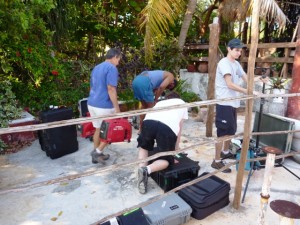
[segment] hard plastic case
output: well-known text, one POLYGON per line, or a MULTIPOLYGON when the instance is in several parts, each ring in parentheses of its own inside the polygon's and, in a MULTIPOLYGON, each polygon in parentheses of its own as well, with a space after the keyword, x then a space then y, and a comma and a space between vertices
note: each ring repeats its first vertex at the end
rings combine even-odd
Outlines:
POLYGON ((185 223, 190 220, 190 217, 192 212, 192 208, 181 198, 175 193, 171 193, 171 194, 165 197, 142 208, 147 219, 150 225, 180 225, 185 223))
MULTIPOLYGON (((41 147, 51 159, 55 159, 74 152, 78 150, 78 146, 77 135, 76 125, 70 125, 42 130, 41 129, 38 133, 39 140, 41 147)), ((45 123, 57 121, 72 119, 73 115, 72 108, 61 108, 55 109, 40 112, 40 119, 42 123, 45 123)))
MULTIPOLYGON (((229 200, 230 184, 218 177, 214 175, 210 177, 200 181, 190 186, 184 188, 178 191, 178 195, 191 206, 192 210, 193 210, 191 216, 196 219, 201 220, 215 212, 220 209, 228 205, 230 201, 229 200)), ((203 176, 209 173, 204 173, 200 175, 203 176)))
POLYGON ((111 143, 127 141, 130 142, 132 134, 132 129, 131 125, 127 119, 121 118, 117 118, 119 119, 109 119, 103 120, 100 129, 100 140, 104 142, 111 143))
POLYGON ((179 162, 169 166, 167 169, 160 171, 152 173, 151 174, 151 178, 166 192, 181 185, 190 181, 198 177, 198 173, 200 169, 200 167, 197 161, 193 161, 192 159, 188 158, 186 154, 179 153, 173 157, 179 162))

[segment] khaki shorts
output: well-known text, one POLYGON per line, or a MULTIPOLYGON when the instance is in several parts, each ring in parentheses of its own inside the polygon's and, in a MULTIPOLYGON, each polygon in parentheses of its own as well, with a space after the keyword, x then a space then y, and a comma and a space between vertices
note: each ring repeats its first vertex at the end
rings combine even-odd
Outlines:
MULTIPOLYGON (((114 108, 107 109, 105 108, 99 108, 88 105, 88 110, 90 114, 91 117, 100 116, 109 115, 114 114, 115 110, 114 108)), ((98 128, 100 128, 101 124, 103 119, 100 119, 92 121, 93 125, 93 127, 98 128)))

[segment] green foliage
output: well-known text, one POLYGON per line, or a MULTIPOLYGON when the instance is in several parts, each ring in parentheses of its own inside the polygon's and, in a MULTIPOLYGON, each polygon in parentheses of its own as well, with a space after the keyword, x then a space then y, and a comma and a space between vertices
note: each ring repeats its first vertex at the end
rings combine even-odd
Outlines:
POLYGON ((170 38, 158 41, 158 39, 155 43, 155 48, 153 54, 153 61, 151 64, 151 68, 160 69, 172 72, 173 74, 178 75, 178 72, 180 68, 185 68, 188 63, 185 56, 182 53, 178 47, 178 41, 175 37, 170 37, 170 38))
POLYGON ((20 117, 21 115, 22 110, 18 105, 15 94, 13 93, 11 89, 11 85, 9 81, 0 79, 0 85, 0 126, 1 128, 6 127, 8 127, 8 124, 10 120, 16 119, 20 117))
POLYGON ((197 94, 193 92, 187 91, 187 85, 186 80, 179 80, 177 85, 174 90, 176 92, 180 95, 181 99, 188 103, 191 102, 199 101, 201 100, 197 94))
MULTIPOLYGON (((19 106, 18 108, 18 103, 14 94, 11 89, 11 85, 9 81, 1 79, 0 80, 0 128, 4 128, 9 126, 8 125, 9 121, 15 119, 20 118, 22 110, 19 106)), ((7 146, 0 138, 0 153, 4 151, 7 146)))

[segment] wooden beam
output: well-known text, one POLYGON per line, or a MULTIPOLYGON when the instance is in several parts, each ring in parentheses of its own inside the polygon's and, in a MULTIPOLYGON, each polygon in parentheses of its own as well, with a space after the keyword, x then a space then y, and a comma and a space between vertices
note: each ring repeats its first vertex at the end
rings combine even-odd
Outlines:
POLYGON ((209 49, 209 45, 194 44, 196 45, 192 44, 194 45, 187 45, 182 48, 185 50, 206 50, 204 49, 208 50, 209 49))
MULTIPOLYGON (((257 62, 265 62, 282 63, 292 63, 294 62, 294 58, 290 57, 289 58, 281 57, 258 57, 254 60, 257 62)), ((248 57, 244 57, 240 59, 240 62, 246 62, 248 61, 248 57)))
MULTIPOLYGON (((210 30, 209 43, 210 43, 209 48, 209 55, 208 60, 209 62, 208 67, 208 71, 209 77, 208 81, 207 96, 208 100, 216 99, 215 98, 215 81, 217 64, 219 60, 218 54, 219 34, 220 31, 218 23, 213 23, 209 25, 210 30)), ((206 137, 212 137, 213 128, 214 114, 214 105, 209 105, 208 107, 208 111, 206 125, 206 137)))
MULTIPOLYGON (((282 43, 261 43, 257 45, 257 48, 295 48, 296 46, 296 42, 284 42, 282 43)), ((252 44, 246 44, 245 46, 248 48, 250 48, 252 44)))
MULTIPOLYGON (((246 110, 245 115, 244 132, 243 143, 241 153, 235 188, 234 198, 233 202, 233 206, 235 209, 239 209, 241 201, 242 186, 244 175, 244 170, 247 158, 247 152, 248 152, 251 133, 252 114, 253 104, 253 99, 248 99, 246 102, 246 110)), ((254 0, 253 3, 252 18, 251 41, 251 45, 249 55, 248 68, 247 75, 247 91, 248 95, 253 94, 254 78, 255 59, 256 57, 258 41, 259 19, 260 0, 254 0)))

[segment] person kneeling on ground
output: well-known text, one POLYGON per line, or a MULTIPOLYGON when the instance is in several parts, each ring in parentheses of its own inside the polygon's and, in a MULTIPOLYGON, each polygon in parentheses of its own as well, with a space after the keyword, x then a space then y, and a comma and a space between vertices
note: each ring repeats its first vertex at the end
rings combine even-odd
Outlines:
MULTIPOLYGON (((146 114, 145 118, 142 124, 141 133, 137 139, 138 143, 139 151, 138 156, 139 160, 144 159, 148 157, 148 152, 153 151, 155 140, 157 144, 157 148, 158 152, 172 151, 178 149, 179 149, 179 145, 182 127, 184 119, 188 119, 188 112, 187 108, 178 108, 159 112, 154 112, 146 114)), ((174 163, 174 156, 164 156, 156 159, 150 164, 146 163, 140 164, 138 171, 138 189, 141 194, 145 194, 147 191, 147 185, 148 177, 152 172, 156 172, 167 168, 169 165, 174 163)), ((166 100, 159 101, 154 107, 155 108, 172 106, 186 103, 178 97, 180 96, 175 93, 170 93, 166 98, 166 100)))

